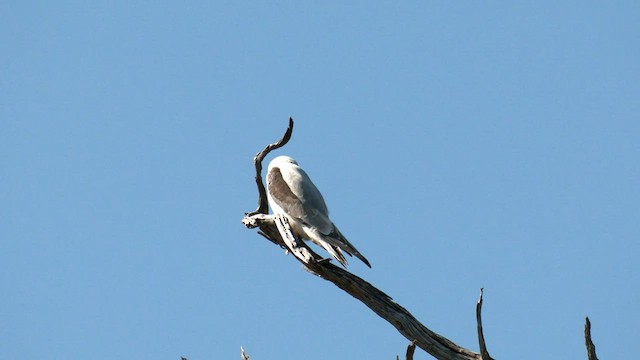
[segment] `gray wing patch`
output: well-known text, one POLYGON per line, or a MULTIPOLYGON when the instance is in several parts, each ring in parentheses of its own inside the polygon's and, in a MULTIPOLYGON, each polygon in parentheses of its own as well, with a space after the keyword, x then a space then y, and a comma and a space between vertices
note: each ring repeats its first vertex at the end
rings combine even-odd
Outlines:
POLYGON ((305 171, 301 168, 297 166, 297 174, 301 177, 297 184, 300 185, 293 190, 297 193, 308 212, 318 213, 328 218, 328 209, 322 195, 305 171))
POLYGON ((299 197, 304 209, 304 216, 302 220, 312 227, 316 228, 324 234, 330 233, 334 226, 328 215, 328 210, 326 204, 322 195, 315 185, 303 169, 297 167, 297 173, 300 177, 297 184, 293 190, 299 197))
POLYGON ((328 216, 328 210, 321 194, 304 171, 297 166, 296 171, 288 174, 290 183, 285 180, 279 167, 272 167, 267 175, 268 188, 272 199, 288 216, 298 219, 311 229, 311 231, 320 237, 313 241, 319 243, 341 263, 346 266, 347 262, 341 251, 342 250, 361 259, 367 266, 372 267, 367 259, 351 244, 331 221, 328 216))
POLYGON ((273 167, 267 177, 269 191, 273 200, 289 215, 297 218, 301 218, 305 216, 304 206, 300 199, 292 192, 289 186, 282 176, 280 168, 276 167, 273 167))
POLYGON ((331 232, 333 228, 333 224, 328 217, 328 211, 322 195, 304 171, 296 166, 297 170, 290 174, 290 182, 284 179, 281 169, 277 167, 273 167, 268 174, 267 179, 269 186, 269 191, 274 202, 279 206, 290 216, 298 219, 310 227, 315 228, 326 234, 331 232))

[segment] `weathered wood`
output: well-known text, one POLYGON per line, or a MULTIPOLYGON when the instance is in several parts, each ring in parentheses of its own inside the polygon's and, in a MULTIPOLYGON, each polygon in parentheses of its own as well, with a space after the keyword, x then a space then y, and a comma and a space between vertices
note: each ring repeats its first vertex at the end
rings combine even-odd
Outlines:
POLYGON ((591 337, 591 323, 588 317, 586 317, 585 328, 585 340, 587 351, 588 356, 588 360, 598 360, 596 353, 596 349, 591 337))
MULTIPOLYGON (((408 345, 405 357, 406 360, 413 360, 413 354, 414 356, 416 346, 415 341, 413 341, 408 345)), ((399 356, 396 356, 396 360, 400 360, 399 356)))
POLYGON ((406 356, 406 360, 413 360, 413 356, 415 352, 416 344, 415 340, 414 342, 413 340, 410 345, 407 347, 406 356))
POLYGON ((481 313, 483 301, 483 287, 480 290, 480 296, 478 302, 476 306, 476 315, 478 336, 480 351, 481 356, 483 360, 494 360, 489 354, 487 349, 483 332, 482 319, 481 313))
POLYGON ((297 239, 292 232, 287 218, 283 216, 268 215, 268 206, 266 192, 262 178, 262 161, 271 150, 284 146, 288 142, 291 136, 293 127, 293 119, 290 118, 288 128, 283 137, 278 142, 269 145, 254 158, 256 173, 256 182, 259 194, 259 203, 257 211, 246 214, 242 222, 249 228, 260 228, 260 234, 274 243, 286 249, 311 272, 334 284, 341 289, 362 302, 373 311, 392 325, 404 336, 414 344, 438 359, 457 360, 482 359, 480 354, 461 347, 444 337, 432 331, 422 324, 408 311, 397 303, 389 296, 361 278, 333 264, 320 256, 307 246, 305 242, 297 239))
POLYGON ((255 179, 259 194, 258 208, 254 211, 245 215, 252 215, 260 213, 264 214, 268 214, 268 200, 262 177, 262 162, 268 153, 287 144, 291 137, 294 124, 293 118, 290 117, 289 121, 289 125, 285 133, 281 139, 275 143, 267 145, 265 148, 254 157, 254 163, 256 171, 255 179))
POLYGON ((404 336, 411 341, 415 341, 416 345, 433 356, 437 359, 456 360, 482 359, 480 354, 459 346, 446 338, 432 331, 422 324, 408 311, 389 296, 361 278, 327 261, 311 250, 304 241, 298 241, 292 233, 285 216, 264 216, 259 214, 243 219, 243 223, 253 225, 258 224, 265 234, 275 235, 273 230, 264 230, 268 227, 275 227, 279 229, 276 239, 271 239, 273 243, 284 244, 291 254, 311 272, 329 281, 363 303, 373 311, 392 325, 404 336))
POLYGON ((250 357, 246 354, 245 350, 241 347, 241 356, 242 360, 250 360, 250 357))
MULTIPOLYGON (((258 233, 272 242, 285 249, 304 265, 306 270, 332 283, 363 303, 378 315, 387 321, 412 343, 407 347, 406 360, 412 360, 416 345, 433 356, 437 359, 452 360, 474 359, 479 360, 493 360, 487 349, 483 332, 481 313, 483 301, 483 289, 481 289, 480 297, 476 306, 477 329, 480 353, 463 348, 442 336, 432 331, 422 324, 410 313, 396 302, 389 296, 361 278, 331 263, 328 259, 324 259, 307 246, 305 242, 297 239, 292 231, 288 219, 283 215, 268 215, 268 200, 265 187, 262 178, 262 162, 268 153, 285 145, 291 138, 294 122, 290 117, 288 127, 283 137, 277 142, 269 145, 254 157, 256 172, 255 178, 259 195, 258 206, 257 210, 246 214, 242 221, 247 228, 259 228, 258 233)), ((585 327, 585 339, 588 355, 588 360, 598 360, 591 337, 591 323, 587 316, 585 327)), ((241 347, 241 353, 243 360, 249 360, 248 356, 241 347)))

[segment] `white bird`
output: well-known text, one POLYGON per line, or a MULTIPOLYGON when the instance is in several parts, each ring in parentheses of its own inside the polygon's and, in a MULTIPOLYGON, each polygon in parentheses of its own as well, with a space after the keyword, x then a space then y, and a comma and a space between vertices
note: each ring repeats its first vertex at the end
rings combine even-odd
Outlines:
POLYGON ((306 173, 293 158, 286 156, 278 156, 269 163, 267 176, 269 203, 274 213, 285 215, 288 219, 296 236, 302 239, 310 240, 326 249, 333 257, 346 267, 348 263, 342 251, 357 257, 370 267, 370 263, 342 234, 329 217, 329 212, 322 195, 306 173))

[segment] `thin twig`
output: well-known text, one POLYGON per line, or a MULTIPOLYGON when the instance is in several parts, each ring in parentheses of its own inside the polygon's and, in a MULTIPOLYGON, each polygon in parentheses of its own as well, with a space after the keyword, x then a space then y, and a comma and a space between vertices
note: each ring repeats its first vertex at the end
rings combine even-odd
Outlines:
POLYGON ((242 346, 241 348, 241 354, 242 360, 250 360, 250 357, 248 356, 242 346))
POLYGON ((486 347, 485 339, 483 333, 482 319, 481 315, 483 300, 483 288, 480 288, 480 296, 476 306, 476 312, 477 326, 478 336, 480 351, 481 356, 483 360, 493 360, 490 355, 486 347))
POLYGON ((588 317, 586 317, 585 332, 585 340, 588 356, 588 360, 598 360, 596 353, 596 349, 591 337, 591 323, 588 317))
POLYGON ((288 127, 282 138, 277 142, 266 146, 265 149, 260 152, 254 157, 254 161, 256 172, 255 180, 258 188, 259 196, 258 208, 253 212, 245 214, 249 216, 259 213, 264 214, 268 214, 268 203, 267 196, 261 173, 262 171, 262 160, 273 150, 279 148, 287 144, 291 137, 294 124, 293 118, 290 117, 288 127))

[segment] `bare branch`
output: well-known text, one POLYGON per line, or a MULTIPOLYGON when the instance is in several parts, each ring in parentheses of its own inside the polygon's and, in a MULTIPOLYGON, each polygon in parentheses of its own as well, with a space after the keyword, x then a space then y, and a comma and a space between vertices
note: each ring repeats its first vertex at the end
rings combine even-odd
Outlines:
MULTIPOLYGON (((259 234, 291 253, 310 272, 332 283, 363 303, 373 311, 392 325, 404 336, 411 341, 406 353, 406 360, 413 360, 416 345, 437 359, 448 360, 493 360, 487 349, 483 332, 481 311, 483 302, 483 289, 480 290, 480 296, 476 306, 477 329, 480 353, 460 347, 446 338, 432 331, 422 324, 410 313, 389 296, 361 278, 335 265, 328 259, 324 259, 307 246, 305 242, 296 238, 286 217, 282 215, 268 215, 268 200, 261 173, 263 160, 272 150, 282 147, 291 139, 294 123, 290 117, 288 127, 282 138, 277 142, 269 145, 254 157, 256 172, 255 178, 259 194, 258 210, 246 214, 242 221, 247 228, 260 228, 259 234)), ((585 328, 585 339, 589 360, 598 360, 591 337, 591 324, 587 316, 585 328)), ((242 360, 251 360, 248 356, 241 347, 242 360)))
POLYGON ((290 118, 289 126, 282 139, 276 143, 269 145, 255 157, 256 179, 259 195, 259 204, 257 210, 244 216, 243 223, 249 228, 260 228, 260 234, 276 244, 286 249, 311 272, 331 282, 355 298, 359 300, 381 317, 387 321, 412 343, 407 352, 407 356, 412 355, 416 345, 438 359, 457 360, 481 360, 481 355, 470 350, 464 349, 442 336, 432 331, 422 324, 410 313, 396 302, 389 296, 361 278, 331 263, 314 252, 303 241, 299 241, 292 233, 288 220, 283 216, 268 215, 268 206, 266 193, 261 173, 262 169, 262 161, 269 152, 285 145, 291 137, 294 120, 290 118))
POLYGON ((268 214, 268 200, 261 173, 262 169, 262 162, 268 153, 287 144, 291 137, 294 124, 293 118, 290 117, 289 121, 289 125, 283 137, 277 142, 269 145, 254 157, 256 172, 255 180, 258 188, 259 196, 258 208, 253 212, 245 214, 249 216, 259 213, 264 214, 268 214))
POLYGON ((586 317, 585 332, 585 340, 588 356, 588 360, 598 360, 594 343, 592 342, 591 333, 591 323, 588 317, 586 317))
POLYGON ((324 259, 310 249, 304 241, 298 241, 292 233, 286 217, 282 216, 266 216, 259 214, 252 216, 248 216, 243 219, 245 225, 254 227, 259 226, 272 242, 283 245, 299 261, 311 272, 329 281, 363 303, 373 311, 392 325, 404 336, 437 359, 456 360, 480 360, 482 355, 461 347, 442 336, 432 331, 422 324, 408 311, 396 302, 389 296, 361 278, 339 267, 324 259), (273 230, 274 226, 277 230, 273 230))
POLYGON ((416 341, 414 340, 408 345, 406 353, 406 360, 413 360, 413 356, 415 352, 416 345, 416 341))
POLYGON ((245 350, 241 347, 241 354, 242 360, 250 360, 250 357, 246 354, 245 350))
POLYGON ((481 356, 483 360, 493 360, 490 355, 486 347, 485 341, 483 333, 482 320, 481 314, 483 301, 483 287, 480 290, 480 296, 478 302, 476 306, 476 312, 477 326, 478 336, 480 351, 481 356))

